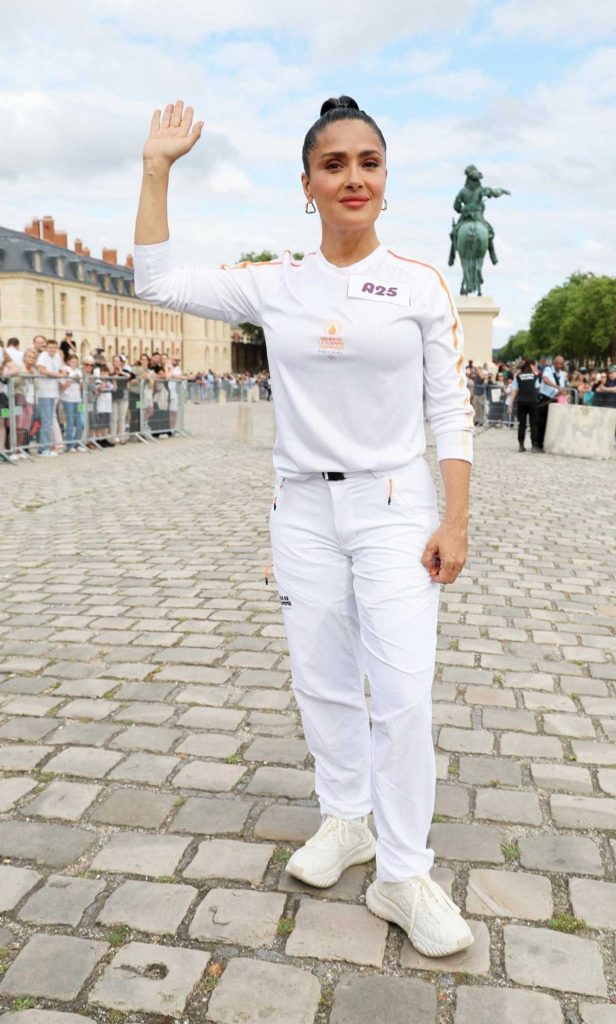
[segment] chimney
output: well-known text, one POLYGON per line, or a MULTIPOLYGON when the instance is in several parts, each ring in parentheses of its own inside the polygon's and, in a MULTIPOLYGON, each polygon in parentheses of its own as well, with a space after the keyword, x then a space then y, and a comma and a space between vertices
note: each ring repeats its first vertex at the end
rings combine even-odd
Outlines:
POLYGON ((134 269, 133 256, 132 254, 128 254, 126 258, 125 265, 126 267, 130 269, 134 269))
POLYGON ((89 257, 91 254, 90 248, 83 246, 81 250, 81 255, 87 257, 89 257))
POLYGON ((68 248, 68 240, 66 232, 57 232, 55 235, 55 244, 60 247, 64 248, 68 248))
POLYGON ((44 216, 42 222, 43 234, 42 236, 44 241, 54 243, 55 239, 54 219, 50 216, 44 216))
POLYGON ((32 237, 41 238, 40 232, 41 228, 39 219, 33 218, 31 226, 25 226, 24 233, 32 237))
POLYGON ((82 255, 83 253, 82 240, 78 238, 76 238, 74 244, 74 250, 77 254, 82 255))
POLYGON ((102 253, 102 260, 111 264, 117 265, 117 250, 113 249, 103 248, 102 253))

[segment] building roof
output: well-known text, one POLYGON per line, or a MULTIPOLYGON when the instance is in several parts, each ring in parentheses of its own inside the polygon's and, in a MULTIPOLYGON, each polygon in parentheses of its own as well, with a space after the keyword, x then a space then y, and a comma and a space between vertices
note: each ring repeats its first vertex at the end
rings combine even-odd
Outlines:
POLYGON ((0 226, 0 273, 23 273, 37 277, 51 277, 66 281, 89 285, 106 294, 120 294, 135 297, 134 286, 134 273, 132 269, 89 256, 82 255, 73 250, 62 247, 31 235, 0 226), (40 254, 40 263, 36 258, 36 254, 40 254))

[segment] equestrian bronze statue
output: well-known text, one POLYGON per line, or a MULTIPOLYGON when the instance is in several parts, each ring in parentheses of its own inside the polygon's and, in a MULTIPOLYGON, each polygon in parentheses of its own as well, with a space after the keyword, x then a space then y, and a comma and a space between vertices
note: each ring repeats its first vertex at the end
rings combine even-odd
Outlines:
POLYGON ((494 231, 491 225, 484 217, 485 207, 485 198, 494 198, 511 194, 507 189, 489 188, 481 184, 482 174, 473 164, 465 169, 466 179, 464 187, 459 191, 454 202, 454 208, 460 216, 457 222, 453 220, 450 236, 451 242, 449 266, 454 266, 456 251, 459 255, 463 270, 463 277, 460 294, 465 295, 473 293, 481 294, 481 287, 483 283, 482 268, 485 255, 488 251, 493 265, 498 262, 494 247, 494 231))

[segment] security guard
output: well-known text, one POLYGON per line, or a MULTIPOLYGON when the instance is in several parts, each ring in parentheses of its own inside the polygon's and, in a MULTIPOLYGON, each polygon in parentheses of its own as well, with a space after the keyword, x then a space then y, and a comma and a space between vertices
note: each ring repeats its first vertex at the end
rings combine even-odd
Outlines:
POLYGON ((538 401, 538 428, 537 443, 539 450, 543 451, 549 410, 549 406, 557 401, 559 394, 566 394, 567 376, 564 370, 564 358, 560 354, 554 358, 552 366, 546 366, 543 371, 539 388, 538 401))
POLYGON ((518 433, 519 451, 524 453, 527 421, 530 425, 532 452, 539 452, 538 417, 538 380, 539 376, 535 359, 528 360, 524 359, 512 385, 514 401, 517 397, 518 433))

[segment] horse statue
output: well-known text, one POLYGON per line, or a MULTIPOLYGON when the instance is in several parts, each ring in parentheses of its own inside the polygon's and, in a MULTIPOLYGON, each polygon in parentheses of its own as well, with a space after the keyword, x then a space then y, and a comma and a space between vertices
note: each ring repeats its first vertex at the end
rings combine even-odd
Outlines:
POLYGON ((454 208, 460 215, 458 222, 452 221, 451 242, 449 265, 454 266, 456 252, 458 252, 463 270, 463 278, 460 293, 466 295, 476 292, 480 296, 483 282, 482 268, 485 255, 488 251, 493 265, 498 262, 494 247, 494 231, 491 224, 484 218, 485 198, 498 197, 511 194, 508 190, 489 188, 481 185, 482 175, 473 164, 465 168, 466 182, 454 201, 454 208))

